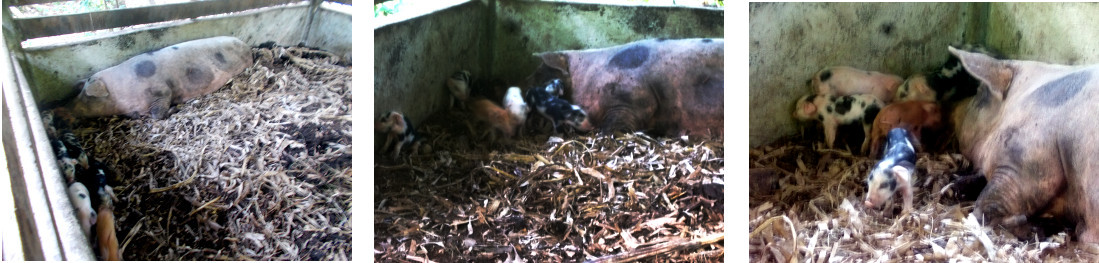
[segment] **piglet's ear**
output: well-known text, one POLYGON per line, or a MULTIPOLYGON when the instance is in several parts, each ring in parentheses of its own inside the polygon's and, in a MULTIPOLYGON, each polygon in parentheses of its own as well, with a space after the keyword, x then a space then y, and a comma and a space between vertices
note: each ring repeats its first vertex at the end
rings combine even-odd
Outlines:
POLYGON ((84 88, 84 92, 87 96, 96 97, 107 97, 109 94, 108 90, 104 82, 98 79, 93 79, 85 83, 84 88))
POLYGON ((910 180, 912 171, 908 168, 904 166, 900 165, 899 165, 892 167, 894 179, 902 183, 907 182, 910 180))
POLYGON ((803 103, 801 111, 805 114, 811 116, 816 113, 817 108, 815 104, 810 102, 808 103, 803 103))
POLYGON ((546 52, 542 53, 535 53, 534 55, 542 59, 544 64, 552 68, 559 70, 564 73, 569 73, 568 55, 564 53, 560 52, 546 52))

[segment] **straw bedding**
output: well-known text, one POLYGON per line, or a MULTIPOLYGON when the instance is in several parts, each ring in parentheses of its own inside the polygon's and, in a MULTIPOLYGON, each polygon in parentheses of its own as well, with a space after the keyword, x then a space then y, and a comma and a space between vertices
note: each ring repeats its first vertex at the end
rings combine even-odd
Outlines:
POLYGON ((958 188, 973 171, 972 165, 958 153, 919 153, 917 163, 918 171, 914 184, 914 213, 901 215, 899 196, 893 196, 893 207, 880 210, 866 208, 862 203, 866 193, 865 179, 875 161, 864 156, 853 155, 847 150, 826 149, 820 141, 792 138, 750 150, 750 176, 752 192, 749 197, 749 253, 752 262, 854 262, 971 261, 1024 262, 1054 260, 1095 261, 1099 252, 1096 246, 1076 242, 1071 229, 1066 230, 1063 226, 1043 226, 1047 231, 1020 240, 1004 230, 979 224, 969 215, 981 188, 971 189, 958 188))
POLYGON ((134 119, 119 117, 85 120, 73 124, 73 131, 90 153, 114 171, 108 181, 119 197, 115 210, 121 253, 126 260, 349 260, 351 253, 351 170, 351 67, 327 52, 305 48, 268 46, 253 49, 256 62, 218 91, 184 104, 173 106, 173 113, 166 120, 134 119))
POLYGON ((556 136, 528 127, 531 132, 512 141, 485 142, 470 133, 464 120, 472 120, 466 111, 441 111, 423 122, 422 129, 431 150, 393 160, 386 155, 375 155, 374 216, 374 259, 380 262, 569 262, 584 261, 603 262, 639 259, 643 262, 719 262, 724 252, 720 242, 724 239, 723 211, 724 171, 723 147, 721 140, 705 140, 654 138, 639 134, 588 135, 567 133, 556 136))

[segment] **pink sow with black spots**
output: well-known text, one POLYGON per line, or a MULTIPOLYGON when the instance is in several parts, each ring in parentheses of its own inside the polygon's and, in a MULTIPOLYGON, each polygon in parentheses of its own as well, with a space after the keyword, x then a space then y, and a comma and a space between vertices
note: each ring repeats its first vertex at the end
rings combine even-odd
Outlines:
POLYGON ((1099 96, 1099 65, 1083 66, 1058 65, 1034 61, 1006 60, 950 48, 951 52, 958 56, 966 68, 981 84, 974 97, 963 102, 953 116, 957 124, 958 140, 963 152, 987 178, 988 184, 977 199, 973 214, 987 224, 1006 228, 1019 237, 1031 237, 1032 221, 1050 215, 1061 221, 1075 223, 1075 231, 1080 241, 1099 244, 1099 194, 1099 163, 1094 156, 1099 153, 1099 103, 1094 103, 1099 96))
POLYGON ((724 61, 723 39, 648 39, 617 46, 598 49, 558 51, 534 54, 544 62, 528 79, 532 85, 539 85, 560 78, 565 89, 563 98, 581 107, 588 115, 593 125, 603 131, 642 131, 660 136, 699 135, 706 137, 723 137, 724 61))
POLYGON ((124 114, 131 117, 149 116, 155 119, 166 118, 170 105, 181 103, 212 92, 225 85, 229 79, 253 64, 251 49, 242 41, 234 37, 222 36, 189 41, 137 55, 115 66, 99 71, 84 81, 82 89, 75 99, 65 107, 75 117, 97 117, 124 114))

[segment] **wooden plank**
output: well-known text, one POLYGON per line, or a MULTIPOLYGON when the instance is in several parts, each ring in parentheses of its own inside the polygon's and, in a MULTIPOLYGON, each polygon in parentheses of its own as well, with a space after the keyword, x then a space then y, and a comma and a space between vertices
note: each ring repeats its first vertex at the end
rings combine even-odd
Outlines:
POLYGON ((214 15, 297 2, 302 2, 302 0, 217 0, 142 7, 57 16, 40 17, 15 19, 15 24, 24 34, 24 40, 35 38, 122 27, 214 15))
POLYGON ((71 0, 14 0, 12 1, 11 2, 11 6, 20 6, 24 5, 41 4, 57 2, 69 1, 71 0))

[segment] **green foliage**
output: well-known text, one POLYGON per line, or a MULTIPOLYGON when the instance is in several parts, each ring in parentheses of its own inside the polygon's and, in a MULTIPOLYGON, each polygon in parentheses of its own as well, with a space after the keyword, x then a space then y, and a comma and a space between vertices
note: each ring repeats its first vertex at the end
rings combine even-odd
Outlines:
POLYGON ((57 2, 42 4, 23 6, 19 7, 21 12, 31 16, 47 16, 71 14, 110 10, 117 9, 125 7, 124 0, 81 0, 73 2, 57 2))
POLYGON ((390 15, 397 13, 400 5, 403 4, 403 0, 391 0, 393 1, 388 1, 374 5, 374 9, 375 17, 378 17, 390 15))

